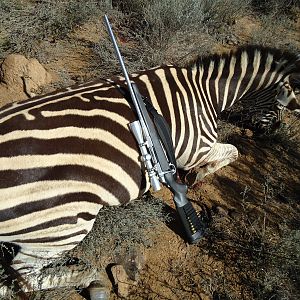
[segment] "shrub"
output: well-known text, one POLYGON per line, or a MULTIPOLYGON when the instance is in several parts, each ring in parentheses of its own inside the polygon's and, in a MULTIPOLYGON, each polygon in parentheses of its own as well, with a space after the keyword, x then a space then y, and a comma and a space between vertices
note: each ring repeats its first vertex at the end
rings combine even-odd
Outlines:
POLYGON ((106 4, 101 1, 95 1, 91 0, 83 1, 74 0, 68 1, 39 1, 34 3, 30 2, 25 5, 16 0, 11 1, 7 0, 3 0, 0 4, 0 17, 2 21, 5 34, 5 38, 0 45, 2 52, 8 49, 13 52, 18 52, 35 57, 40 50, 41 41, 46 40, 53 42, 55 39, 66 38, 69 32, 73 30, 77 26, 84 23, 90 18, 103 10, 106 4))
POLYGON ((118 7, 130 16, 131 20, 130 24, 136 32, 141 32, 144 38, 146 38, 150 44, 154 46, 165 45, 171 39, 173 34, 179 31, 187 33, 194 30, 197 31, 204 27, 206 31, 211 31, 211 26, 218 27, 222 23, 232 23, 236 17, 246 13, 249 4, 248 0, 239 1, 237 0, 221 0, 211 1, 205 0, 201 1, 193 0, 169 0, 157 1, 153 0, 146 3, 140 0, 128 1, 117 1, 118 7), (227 13, 230 9, 230 14, 227 13))
POLYGON ((85 253, 80 257, 85 257, 88 259, 95 258, 107 257, 107 255, 116 256, 125 249, 128 249, 138 245, 150 246, 152 242, 146 232, 152 231, 161 226, 162 222, 165 222, 170 219, 165 211, 163 202, 148 195, 144 195, 141 200, 134 201, 126 205, 115 207, 105 207, 100 210, 98 214, 92 230, 89 234, 74 251, 74 257, 78 252, 85 253))

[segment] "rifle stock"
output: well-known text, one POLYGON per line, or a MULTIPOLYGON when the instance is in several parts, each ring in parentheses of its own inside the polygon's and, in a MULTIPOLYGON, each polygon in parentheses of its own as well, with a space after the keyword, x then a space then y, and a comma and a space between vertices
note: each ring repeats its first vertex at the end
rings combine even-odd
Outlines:
POLYGON ((174 195, 173 199, 182 224, 188 241, 189 243, 193 244, 197 243, 199 239, 203 236, 204 232, 204 226, 199 216, 189 200, 188 200, 186 196, 187 190, 187 185, 179 183, 175 181, 174 177, 169 174, 166 174, 165 178, 168 185, 170 189, 174 195))

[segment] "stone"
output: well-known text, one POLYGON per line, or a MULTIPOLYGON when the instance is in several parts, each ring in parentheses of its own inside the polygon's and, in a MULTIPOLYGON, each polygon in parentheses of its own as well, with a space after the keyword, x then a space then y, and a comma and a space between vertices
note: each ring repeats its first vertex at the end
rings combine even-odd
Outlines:
POLYGON ((1 65, 0 70, 0 105, 4 105, 13 101, 22 100, 32 97, 36 96, 37 91, 43 86, 50 83, 52 81, 52 77, 50 73, 46 71, 44 67, 39 63, 37 59, 32 58, 28 59, 22 55, 18 54, 10 54, 6 58, 1 65))
POLYGON ((111 268, 111 272, 112 272, 116 287, 117 287, 117 292, 118 296, 122 297, 127 298, 129 294, 130 288, 132 285, 136 285, 138 283, 137 282, 130 279, 122 265, 116 265, 111 268))

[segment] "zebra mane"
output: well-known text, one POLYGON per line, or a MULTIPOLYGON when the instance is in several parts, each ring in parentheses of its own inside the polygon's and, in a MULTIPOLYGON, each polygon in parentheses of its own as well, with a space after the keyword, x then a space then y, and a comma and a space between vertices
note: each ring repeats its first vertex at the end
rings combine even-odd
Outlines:
POLYGON ((188 63, 187 67, 200 66, 205 67, 209 65, 211 61, 218 61, 222 59, 228 60, 234 55, 238 57, 244 52, 247 52, 248 56, 252 57, 256 51, 260 52, 263 57, 269 54, 273 55, 275 61, 279 61, 283 59, 287 61, 288 64, 295 62, 300 59, 298 55, 290 51, 269 47, 262 46, 258 45, 245 45, 233 50, 220 54, 210 54, 206 56, 199 56, 194 60, 188 63))

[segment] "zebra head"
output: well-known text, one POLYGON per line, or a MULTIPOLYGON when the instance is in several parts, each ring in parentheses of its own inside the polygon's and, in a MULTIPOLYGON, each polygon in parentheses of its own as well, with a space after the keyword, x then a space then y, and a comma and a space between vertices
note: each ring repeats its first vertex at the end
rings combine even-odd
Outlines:
POLYGON ((300 111, 300 100, 299 96, 300 88, 300 55, 295 56, 291 56, 291 59, 286 60, 284 57, 281 63, 279 59, 276 63, 283 68, 282 69, 284 75, 274 86, 274 94, 272 97, 272 86, 271 84, 269 95, 269 99, 265 102, 270 104, 269 108, 261 111, 252 118, 252 123, 254 126, 256 133, 269 133, 273 132, 279 128, 283 120, 283 117, 286 110, 287 109, 294 111, 300 111))
POLYGON ((292 74, 289 79, 279 83, 277 89, 277 94, 276 99, 279 103, 280 105, 289 109, 292 110, 300 111, 300 100, 298 96, 300 92, 300 75, 296 75, 292 74))
POLYGON ((286 77, 278 84, 277 91, 277 95, 276 99, 280 104, 289 109, 292 110, 300 111, 300 100, 299 96, 300 90, 300 54, 296 56, 296 60, 287 69, 288 73, 286 77))
POLYGON ((248 127, 253 130, 257 134, 268 134, 273 132, 280 128, 283 121, 284 115, 287 109, 298 112, 300 111, 300 100, 298 96, 300 91, 300 82, 299 77, 294 76, 290 76, 289 80, 285 80, 278 83, 276 90, 276 94, 273 99, 269 100, 271 105, 267 108, 259 110, 260 109, 256 110, 255 107, 250 109, 243 113, 243 117, 239 117, 243 120, 243 125, 245 126, 244 122, 248 122, 248 127), (248 114, 248 118, 244 117, 248 114))
MULTIPOLYGON (((247 93, 239 99, 239 104, 232 109, 233 113, 229 120, 237 125, 253 130, 257 134, 271 133, 277 130, 280 126, 283 120, 284 114, 287 109, 294 111, 300 111, 300 100, 299 96, 300 88, 300 56, 294 56, 289 54, 290 58, 286 59, 288 57, 276 57, 274 65, 278 76, 272 83, 270 80, 266 86, 247 93)), ((231 113, 229 110, 229 116, 231 113)))

